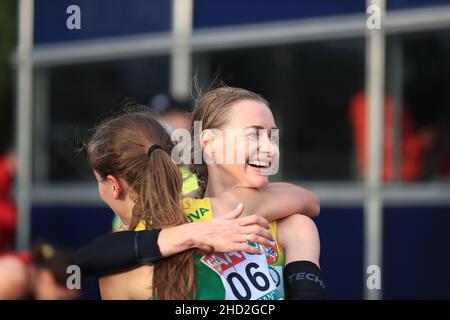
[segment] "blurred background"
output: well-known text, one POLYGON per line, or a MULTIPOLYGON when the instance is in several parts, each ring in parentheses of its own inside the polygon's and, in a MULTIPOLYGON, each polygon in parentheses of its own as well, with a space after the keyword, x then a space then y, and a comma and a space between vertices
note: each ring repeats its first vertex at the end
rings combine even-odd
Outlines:
MULTIPOLYGON (((279 174, 273 179, 298 183, 316 192, 321 198, 321 215, 316 220, 321 236, 322 249, 321 262, 329 299, 367 299, 365 259, 370 241, 378 242, 378 252, 382 275, 382 292, 378 299, 450 299, 450 274, 440 271, 450 269, 450 51, 450 0, 386 0, 387 13, 382 36, 385 41, 384 84, 380 202, 383 206, 375 239, 369 240, 364 222, 366 151, 367 53, 366 1, 360 0, 335 1, 331 0, 127 0, 33 0, 1 0, 0 5, 0 142, 1 162, 0 242, 4 251, 18 246, 20 250, 40 238, 66 248, 76 249, 100 234, 110 232, 113 212, 100 201, 95 181, 86 161, 76 150, 95 123, 118 108, 123 98, 132 97, 138 102, 152 106, 155 96, 163 94, 183 106, 182 110, 193 110, 191 90, 194 77, 205 90, 214 79, 260 93, 269 100, 280 131, 281 160, 279 174), (17 182, 25 188, 12 192, 12 176, 26 170, 27 160, 16 162, 14 141, 20 141, 20 131, 31 139, 21 142, 31 168, 17 182), (66 23, 73 12, 66 11, 71 4, 80 8, 80 29, 69 29, 66 23), (30 203, 30 219, 17 217, 13 197, 18 201, 21 212, 28 212, 26 203, 30 203), (22 52, 19 45, 20 12, 24 18, 22 52), (27 40, 26 30, 31 30, 32 38, 27 40)), ((96 284, 91 282, 82 296, 87 299, 98 298, 96 284)))

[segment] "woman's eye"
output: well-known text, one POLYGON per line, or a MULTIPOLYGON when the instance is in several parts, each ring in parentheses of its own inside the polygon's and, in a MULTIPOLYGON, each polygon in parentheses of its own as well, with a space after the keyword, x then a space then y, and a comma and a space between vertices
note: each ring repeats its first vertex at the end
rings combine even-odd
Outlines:
POLYGON ((257 133, 255 132, 251 132, 247 134, 247 137, 252 138, 257 138, 257 133))

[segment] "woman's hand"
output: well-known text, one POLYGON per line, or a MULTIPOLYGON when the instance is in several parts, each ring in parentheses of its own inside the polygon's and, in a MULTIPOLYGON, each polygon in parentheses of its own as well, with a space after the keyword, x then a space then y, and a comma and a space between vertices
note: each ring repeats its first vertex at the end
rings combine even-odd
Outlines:
POLYGON ((259 249, 248 244, 248 242, 257 243, 266 246, 271 246, 274 239, 272 235, 269 231, 270 226, 266 219, 262 217, 254 215, 239 218, 243 211, 243 205, 239 204, 235 209, 221 216, 205 222, 191 224, 193 235, 193 246, 201 250, 208 252, 220 252, 243 251, 254 254, 261 253, 259 249))

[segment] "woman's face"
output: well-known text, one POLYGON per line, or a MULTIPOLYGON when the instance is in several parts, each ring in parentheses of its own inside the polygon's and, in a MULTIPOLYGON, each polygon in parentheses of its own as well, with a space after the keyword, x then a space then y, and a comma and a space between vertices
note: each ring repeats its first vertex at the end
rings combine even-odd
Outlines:
POLYGON ((220 171, 234 178, 238 185, 244 187, 257 188, 261 188, 267 185, 268 181, 268 175, 273 174, 273 169, 278 163, 278 152, 277 139, 274 139, 278 134, 274 119, 271 111, 264 103, 252 100, 241 100, 230 107, 230 119, 226 126, 221 129, 221 133, 215 141, 214 146, 214 158, 220 171))

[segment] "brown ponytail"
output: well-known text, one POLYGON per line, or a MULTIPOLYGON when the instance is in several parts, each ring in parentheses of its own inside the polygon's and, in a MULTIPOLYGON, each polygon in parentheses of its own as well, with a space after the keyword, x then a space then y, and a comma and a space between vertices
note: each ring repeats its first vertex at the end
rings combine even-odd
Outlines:
MULTIPOLYGON (((124 179, 130 187, 130 196, 135 202, 130 230, 134 230, 139 222, 143 221, 147 229, 179 225, 188 222, 180 205, 182 185, 182 178, 179 169, 171 159, 171 153, 173 146, 171 139, 164 129, 148 112, 135 112, 122 115, 104 122, 97 127, 95 132, 87 147, 88 158, 93 169, 104 179, 110 174, 124 179), (156 149, 149 156, 147 152, 149 147, 158 143, 162 149, 156 149)), ((154 298, 176 300, 193 299, 195 294, 193 250, 188 250, 160 261, 154 265, 152 289, 154 298)))

